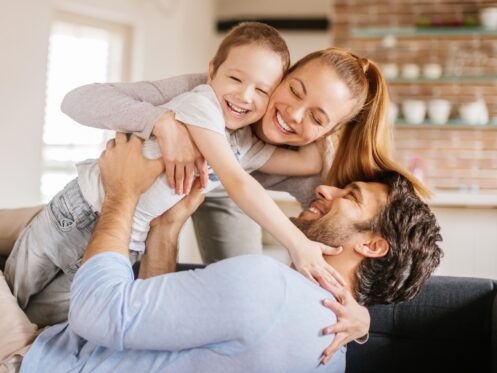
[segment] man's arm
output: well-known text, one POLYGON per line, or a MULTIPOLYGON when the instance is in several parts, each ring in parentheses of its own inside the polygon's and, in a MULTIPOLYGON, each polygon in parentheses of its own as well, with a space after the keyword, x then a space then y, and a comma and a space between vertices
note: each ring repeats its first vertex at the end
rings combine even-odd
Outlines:
POLYGON ((91 240, 83 257, 83 263, 99 253, 106 252, 116 252, 128 258, 128 245, 133 217, 136 205, 140 196, 162 172, 164 166, 160 160, 149 160, 144 157, 142 151, 142 140, 135 136, 128 141, 125 134, 118 133, 115 140, 110 140, 107 144, 106 151, 101 155, 99 163, 103 185, 106 193, 100 217, 91 240))
POLYGON ((129 260, 116 253, 110 252, 93 257, 79 269, 72 284, 69 320, 69 327, 78 335, 96 345, 119 350, 129 349, 140 350, 175 351, 199 347, 215 350, 222 344, 231 343, 231 351, 243 351, 261 337, 274 323, 285 302, 285 278, 279 272, 281 265, 263 256, 244 256, 218 262, 200 270, 176 272, 141 280, 134 280, 129 260))
POLYGON ((186 221, 202 202, 204 198, 198 179, 194 184, 191 193, 162 215, 152 221, 150 231, 147 240, 145 253, 142 257, 140 265, 139 278, 144 279, 168 273, 175 272, 178 251, 177 249, 178 237, 181 230, 186 221))

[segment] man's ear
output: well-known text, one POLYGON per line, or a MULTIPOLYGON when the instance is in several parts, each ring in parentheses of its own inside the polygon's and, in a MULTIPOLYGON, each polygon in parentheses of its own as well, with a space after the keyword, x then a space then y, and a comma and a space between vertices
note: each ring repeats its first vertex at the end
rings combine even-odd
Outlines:
POLYGON ((208 71, 208 79, 207 83, 210 84, 213 78, 214 74, 214 66, 212 61, 209 62, 208 71))
POLYGON ((369 258, 378 258, 383 257, 388 254, 389 249, 389 245, 387 241, 383 238, 378 236, 374 236, 370 241, 356 247, 355 246, 355 250, 363 256, 369 258))

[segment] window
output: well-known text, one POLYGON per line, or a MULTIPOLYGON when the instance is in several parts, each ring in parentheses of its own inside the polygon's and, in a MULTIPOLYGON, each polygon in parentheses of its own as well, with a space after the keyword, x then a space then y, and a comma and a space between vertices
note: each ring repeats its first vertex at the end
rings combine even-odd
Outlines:
POLYGON ((86 127, 78 124, 60 111, 60 105, 64 95, 72 89, 85 84, 96 82, 119 81, 125 80, 127 76, 127 64, 130 32, 127 26, 109 23, 67 14, 59 14, 53 23, 49 44, 47 76, 47 90, 43 137, 43 168, 41 184, 42 201, 46 202, 76 175, 75 163, 85 159, 98 157, 108 138, 112 136, 111 132, 86 127))

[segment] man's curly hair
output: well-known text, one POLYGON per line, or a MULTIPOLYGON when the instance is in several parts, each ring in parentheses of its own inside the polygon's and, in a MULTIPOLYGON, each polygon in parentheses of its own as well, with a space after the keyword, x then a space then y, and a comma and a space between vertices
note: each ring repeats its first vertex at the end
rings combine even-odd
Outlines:
POLYGON ((437 242, 441 241, 440 228, 432 211, 416 194, 411 183, 404 177, 395 172, 389 172, 372 181, 387 184, 389 191, 387 201, 376 216, 367 224, 362 224, 357 227, 361 230, 368 230, 384 238, 389 243, 389 250, 386 256, 379 258, 366 258, 360 265, 356 273, 357 283, 355 288, 359 303, 366 305, 397 303, 411 299, 418 294, 424 283, 439 264, 443 253, 437 242))

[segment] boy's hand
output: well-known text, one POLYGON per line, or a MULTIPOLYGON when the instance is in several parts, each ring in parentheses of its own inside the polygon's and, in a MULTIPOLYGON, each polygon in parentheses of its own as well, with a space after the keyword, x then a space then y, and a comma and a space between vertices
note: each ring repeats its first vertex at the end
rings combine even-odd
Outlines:
POLYGON ((166 177, 168 183, 171 188, 175 189, 177 194, 189 194, 195 177, 195 167, 199 175, 201 185, 204 189, 208 183, 207 164, 204 158, 193 141, 185 125, 175 120, 174 112, 166 112, 154 126, 153 134, 156 136, 160 146, 162 155, 164 161, 166 177))
POLYGON ((329 265, 323 257, 323 254, 330 255, 336 255, 340 253, 343 248, 333 248, 318 242, 307 240, 296 250, 290 251, 294 267, 301 273, 316 284, 321 286, 326 289, 332 286, 345 286, 345 281, 341 275, 333 267, 329 265))
POLYGON ((161 160, 149 160, 144 157, 142 149, 143 140, 136 136, 131 136, 129 141, 124 133, 117 133, 115 138, 107 142, 106 149, 102 154, 99 160, 100 171, 103 185, 107 194, 112 194, 127 195, 138 198, 140 194, 147 190, 154 180, 162 173, 164 168, 161 160))

